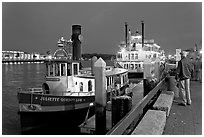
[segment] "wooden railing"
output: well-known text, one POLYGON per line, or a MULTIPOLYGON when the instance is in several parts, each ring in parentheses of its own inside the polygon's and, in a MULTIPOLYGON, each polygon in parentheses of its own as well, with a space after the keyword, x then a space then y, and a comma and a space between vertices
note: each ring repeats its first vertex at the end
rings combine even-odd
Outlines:
POLYGON ((164 79, 160 81, 146 96, 134 106, 130 112, 124 117, 109 131, 108 131, 107 135, 122 135, 125 131, 132 123, 143 111, 143 110, 148 104, 151 100, 158 92, 162 87, 162 86, 165 82, 165 79, 164 79))

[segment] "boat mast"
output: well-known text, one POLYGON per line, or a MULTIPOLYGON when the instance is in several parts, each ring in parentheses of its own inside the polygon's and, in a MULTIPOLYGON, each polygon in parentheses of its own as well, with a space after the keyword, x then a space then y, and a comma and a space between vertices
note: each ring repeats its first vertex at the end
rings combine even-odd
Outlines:
POLYGON ((128 35, 127 37, 128 33, 127 35, 128 31, 127 33, 127 27, 128 25, 126 21, 125 24, 125 42, 127 43, 125 43, 127 47, 128 41, 128 37, 127 39, 128 35))
POLYGON ((144 47, 144 21, 141 21, 142 27, 142 47, 144 47))

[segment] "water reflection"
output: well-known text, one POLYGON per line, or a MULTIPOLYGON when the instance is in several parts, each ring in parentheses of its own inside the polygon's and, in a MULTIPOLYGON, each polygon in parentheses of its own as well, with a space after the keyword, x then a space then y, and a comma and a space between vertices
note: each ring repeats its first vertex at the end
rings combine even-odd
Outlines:
POLYGON ((25 88, 32 87, 41 87, 42 83, 44 82, 45 70, 45 65, 43 64, 35 64, 29 63, 31 64, 24 63, 26 64, 2 64, 2 134, 5 135, 12 134, 17 135, 15 134, 20 134, 20 125, 19 116, 17 115, 18 109, 17 92, 19 87, 25 88))

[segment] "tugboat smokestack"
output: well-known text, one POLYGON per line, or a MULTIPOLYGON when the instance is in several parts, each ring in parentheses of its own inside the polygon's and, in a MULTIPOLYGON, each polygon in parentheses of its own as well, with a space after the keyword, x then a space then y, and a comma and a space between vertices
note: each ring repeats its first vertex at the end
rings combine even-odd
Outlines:
POLYGON ((127 31, 127 27, 128 25, 126 21, 125 24, 125 41, 127 46, 128 37, 127 39, 128 32, 127 31))
POLYGON ((144 23, 145 22, 141 21, 142 27, 142 47, 144 47, 144 23))
POLYGON ((81 42, 79 36, 80 38, 81 32, 81 25, 73 25, 72 28, 72 36, 73 46, 72 59, 76 61, 79 61, 81 58, 81 42))

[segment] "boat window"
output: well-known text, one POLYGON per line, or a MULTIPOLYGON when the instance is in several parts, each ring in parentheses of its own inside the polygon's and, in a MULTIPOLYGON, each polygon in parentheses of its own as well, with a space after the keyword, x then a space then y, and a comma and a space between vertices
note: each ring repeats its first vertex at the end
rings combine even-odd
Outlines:
POLYGON ((84 83, 80 82, 80 91, 83 91, 83 84, 84 83))
POLYGON ((60 76, 60 64, 56 63, 58 64, 55 64, 55 76, 60 76))
POLYGON ((138 67, 137 63, 136 65, 135 63, 135 69, 139 68, 138 67))
POLYGON ((77 75, 78 73, 78 65, 77 64, 73 64, 74 70, 74 75, 77 75))
POLYGON ((138 55, 139 54, 135 53, 135 59, 138 59, 138 55))
POLYGON ((50 66, 50 76, 53 76, 53 64, 48 65, 50 66))
POLYGON ((131 57, 131 59, 134 60, 134 54, 132 52, 131 57))
POLYGON ((134 67, 134 64, 131 64, 131 68, 133 71, 134 67))
POLYGON ((61 64, 61 76, 66 76, 66 69, 65 64, 61 64))
POLYGON ((109 77, 107 77, 106 81, 107 79, 107 88, 109 85, 109 77))
POLYGON ((124 70, 126 68, 126 64, 124 64, 124 70))
POLYGON ((90 79, 88 82, 88 91, 92 91, 92 81, 90 79))
POLYGON ((71 74, 71 65, 69 64, 67 64, 67 76, 70 76, 71 74))

